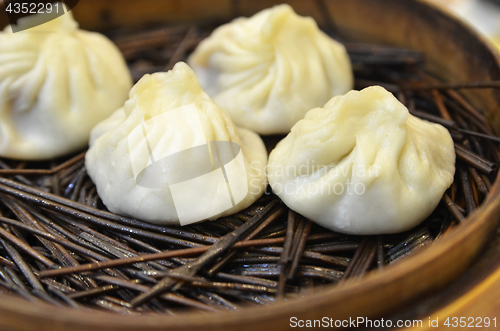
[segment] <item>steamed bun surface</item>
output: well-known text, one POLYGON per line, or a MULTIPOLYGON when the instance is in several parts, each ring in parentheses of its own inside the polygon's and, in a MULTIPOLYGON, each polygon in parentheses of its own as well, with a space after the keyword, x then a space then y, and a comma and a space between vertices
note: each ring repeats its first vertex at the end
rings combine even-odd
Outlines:
MULTIPOLYGON (((249 206, 262 195, 267 184, 264 168, 267 163, 267 153, 260 136, 248 130, 237 128, 226 113, 217 106, 201 89, 193 72, 185 63, 180 62, 169 72, 146 75, 132 88, 129 100, 110 117, 96 126, 91 135, 91 147, 86 156, 86 166, 89 175, 96 185, 100 197, 110 211, 153 223, 166 224, 185 224, 204 220, 192 214, 190 209, 217 207, 222 201, 217 197, 227 191, 230 186, 234 202, 232 207, 216 215, 208 215, 208 220, 235 213, 249 206), (229 142, 237 144, 241 150, 240 157, 233 158, 239 163, 237 168, 225 167, 228 184, 223 183, 201 184, 195 180, 202 174, 209 174, 234 157, 231 150, 215 146, 211 142, 229 142), (179 152, 187 153, 173 163, 157 163, 160 168, 149 167, 156 161, 160 161, 179 152), (204 148, 210 143, 210 159, 204 159, 204 154, 195 148, 204 148), (142 184, 139 173, 144 170, 144 178, 151 179, 142 184), (190 213, 189 218, 183 218, 183 213, 190 213), (248 187, 248 193, 241 190, 248 187)), ((203 210, 200 214, 207 215, 203 210)))
POLYGON ((390 93, 381 87, 370 87, 360 91, 351 91, 344 95, 332 98, 324 107, 310 110, 303 120, 299 121, 270 154, 268 169, 268 178, 273 190, 290 208, 329 229, 350 234, 372 234, 395 233, 410 229, 426 218, 436 207, 445 191, 452 184, 455 168, 455 156, 453 142, 449 133, 444 127, 421 120, 409 114, 408 110, 390 93))
POLYGON ((221 107, 226 110, 237 125, 251 129, 260 134, 288 133, 293 125, 302 118, 309 109, 321 106, 335 95, 344 94, 352 88, 353 76, 350 61, 345 48, 322 32, 311 17, 299 17, 289 5, 280 5, 269 9, 264 10, 250 18, 239 18, 216 29, 211 36, 201 42, 188 61, 198 77, 201 86, 212 99, 221 107))
MULTIPOLYGON (((86 146, 93 126, 108 116, 125 102, 132 83, 131 76, 124 60, 118 49, 104 35, 79 30, 71 11, 49 22, 14 34, 10 25, 0 34, 0 156, 21 159, 49 159, 73 152, 86 146)), ((39 19, 36 15, 18 20, 18 26, 32 26, 32 21, 39 19)))

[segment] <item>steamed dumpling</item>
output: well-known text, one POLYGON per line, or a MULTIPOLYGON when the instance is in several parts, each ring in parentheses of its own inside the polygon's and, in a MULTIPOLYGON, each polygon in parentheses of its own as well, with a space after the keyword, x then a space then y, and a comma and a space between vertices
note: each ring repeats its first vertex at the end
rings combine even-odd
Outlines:
POLYGON ((268 169, 268 178, 274 192, 292 209, 328 229, 349 234, 381 234, 401 232, 412 228, 425 219, 435 209, 447 188, 452 184, 455 170, 455 158, 454 145, 450 134, 444 127, 416 118, 390 93, 381 87, 370 87, 360 91, 352 91, 344 95, 332 98, 324 107, 310 110, 303 120, 299 121, 270 154, 268 169))
POLYGON ((221 107, 226 110, 237 125, 248 128, 262 134, 288 133, 293 125, 304 116, 308 110, 324 105, 332 96, 346 93, 353 87, 353 75, 349 58, 344 47, 323 33, 312 18, 298 16, 289 5, 281 5, 264 10, 250 18, 239 18, 230 23, 217 28, 210 37, 200 43, 188 61, 198 77, 201 86, 212 99, 221 107))
POLYGON ((185 63, 179 62, 170 72, 144 76, 130 91, 130 97, 123 108, 118 110, 110 117, 96 126, 91 135, 91 147, 86 156, 86 167, 89 175, 96 185, 99 196, 110 211, 154 223, 182 225, 232 214, 246 208, 262 195, 267 184, 264 168, 267 163, 267 152, 261 139, 257 134, 245 129, 237 128, 226 113, 219 108, 201 89, 194 73, 185 63))
MULTIPOLYGON (((48 159, 70 153, 83 148, 87 145, 91 129, 124 103, 132 85, 132 79, 123 57, 111 41, 101 34, 79 30, 78 25, 72 17, 71 11, 49 22, 14 34, 10 25, 0 34, 0 156, 21 159, 48 159)), ((19 19, 18 24, 19 28, 33 26, 33 20, 39 19, 37 15, 19 19)))

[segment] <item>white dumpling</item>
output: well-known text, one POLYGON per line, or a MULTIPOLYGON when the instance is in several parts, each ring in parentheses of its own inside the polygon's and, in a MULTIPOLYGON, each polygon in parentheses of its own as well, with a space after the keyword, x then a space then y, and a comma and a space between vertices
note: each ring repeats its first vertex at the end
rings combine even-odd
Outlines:
POLYGON ((270 154, 268 168, 268 178, 273 191, 292 209, 326 228, 343 233, 364 235, 396 233, 411 229, 425 219, 435 209, 447 188, 452 184, 455 170, 455 155, 453 141, 448 131, 440 125, 427 122, 411 115, 403 104, 382 87, 375 86, 332 98, 324 107, 310 110, 303 120, 299 121, 270 154))
MULTIPOLYGON (((12 34, 12 27, 8 26, 0 34, 0 156, 19 159, 48 159, 70 153, 83 148, 87 145, 91 129, 124 103, 132 85, 131 76, 123 57, 115 45, 103 35, 78 29, 78 25, 72 16, 71 11, 49 22, 12 34)), ((40 18, 36 15, 20 19, 17 26, 22 29, 32 26, 40 18)))
POLYGON ((228 112, 236 125, 248 128, 262 134, 288 133, 293 125, 304 116, 308 110, 324 105, 331 97, 349 92, 353 85, 353 76, 350 60, 344 46, 323 33, 312 18, 298 16, 289 5, 283 4, 260 12, 250 18, 239 18, 216 29, 209 38, 202 41, 190 57, 188 62, 198 77, 201 86, 216 103, 228 112))
POLYGON ((255 133, 235 126, 227 114, 216 105, 201 89, 195 75, 186 63, 178 62, 170 72, 144 76, 130 91, 130 97, 124 106, 107 119, 96 126, 91 135, 91 146, 86 155, 86 167, 89 175, 96 185, 99 196, 110 211, 154 223, 165 224, 186 224, 233 214, 249 206, 264 193, 267 181, 264 169, 267 163, 267 152, 261 138, 255 133))

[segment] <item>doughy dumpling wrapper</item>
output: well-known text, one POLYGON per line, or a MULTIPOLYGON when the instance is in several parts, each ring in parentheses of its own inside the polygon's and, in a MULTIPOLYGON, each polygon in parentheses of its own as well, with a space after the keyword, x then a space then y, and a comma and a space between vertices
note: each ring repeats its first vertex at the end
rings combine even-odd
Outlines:
POLYGON ((329 37, 320 30, 312 18, 298 16, 289 5, 281 5, 264 10, 250 18, 239 18, 216 29, 211 36, 200 43, 188 61, 198 77, 201 86, 216 103, 227 111, 237 125, 248 128, 262 134, 288 133, 293 125, 304 116, 307 111, 313 108, 322 106, 333 96, 346 93, 353 87, 353 76, 350 61, 344 46, 329 37))
POLYGON ((380 234, 401 232, 412 228, 429 216, 438 204, 445 190, 452 184, 455 170, 455 155, 453 142, 449 133, 444 127, 416 118, 390 93, 381 87, 375 86, 359 91, 352 91, 343 96, 334 97, 324 107, 310 110, 303 120, 299 121, 270 154, 268 169, 268 178, 274 192, 292 209, 328 229, 349 234, 380 234))
POLYGON ((129 99, 124 106, 94 128, 91 135, 91 147, 86 156, 86 166, 89 175, 96 185, 99 196, 110 211, 153 223, 166 224, 186 224, 233 214, 249 206, 264 193, 267 182, 264 169, 267 163, 267 153, 261 138, 254 132, 236 127, 227 114, 216 105, 201 89, 193 72, 185 63, 180 62, 169 72, 146 75, 132 88, 129 99))
MULTIPOLYGON (((21 159, 50 159, 82 149, 87 145, 91 129, 99 122, 107 117, 125 102, 132 85, 131 76, 123 57, 115 45, 101 34, 79 30, 77 22, 73 18, 71 11, 49 22, 14 34, 10 25, 0 34, 0 156, 21 159)), ((36 15, 18 20, 20 28, 32 26, 41 18, 36 15)))

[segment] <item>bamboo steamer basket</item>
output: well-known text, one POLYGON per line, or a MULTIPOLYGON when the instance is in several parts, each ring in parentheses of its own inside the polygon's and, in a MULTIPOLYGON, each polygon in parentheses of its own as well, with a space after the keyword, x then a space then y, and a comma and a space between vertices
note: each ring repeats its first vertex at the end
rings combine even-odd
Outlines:
MULTIPOLYGON (((335 320, 361 317, 375 318, 389 313, 402 306, 444 286, 462 274, 495 234, 500 213, 500 179, 497 178, 486 200, 465 222, 432 246, 413 256, 381 271, 372 272, 361 279, 349 282, 343 286, 328 286, 319 291, 307 293, 304 297, 257 308, 248 308, 235 312, 212 314, 193 312, 170 317, 157 315, 123 316, 111 313, 58 308, 47 304, 33 304, 11 294, 0 294, 0 330, 49 330, 53 331, 70 330, 115 331, 139 330, 143 331, 164 330, 252 330, 259 329, 280 330, 289 328, 291 316, 300 319, 320 319, 325 316, 335 320)), ((282 2, 290 3, 299 14, 312 16, 322 25, 333 23, 343 34, 361 41, 376 42, 413 49, 424 53, 428 70, 448 82, 500 80, 500 59, 494 50, 471 29, 437 9, 417 0, 324 0, 325 8, 317 5, 317 1, 227 0, 212 1, 202 0, 82 0, 74 9, 74 14, 82 28, 92 30, 156 22, 196 22, 214 20, 227 20, 240 15, 249 16, 260 10, 282 2)), ((483 111, 493 129, 500 134, 500 92, 492 89, 464 91, 470 102, 483 111)), ((6 17, 1 17, 0 25, 6 26, 6 17)))

